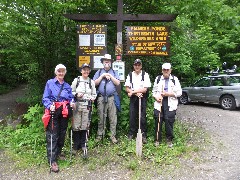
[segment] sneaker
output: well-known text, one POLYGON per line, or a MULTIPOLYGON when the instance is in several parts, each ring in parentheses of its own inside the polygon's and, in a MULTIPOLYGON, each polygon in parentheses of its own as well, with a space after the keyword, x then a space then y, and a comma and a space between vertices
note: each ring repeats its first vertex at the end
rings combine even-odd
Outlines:
POLYGON ((112 142, 112 143, 116 144, 118 142, 116 138, 114 137, 116 136, 111 136, 110 138, 112 142))
POLYGON ((59 170, 58 166, 56 162, 53 162, 51 166, 51 171, 56 173, 60 171, 59 170))
POLYGON ((142 142, 143 144, 147 144, 147 138, 146 137, 142 137, 142 142))
POLYGON ((128 135, 128 140, 132 141, 131 140, 133 139, 133 135, 128 135))
POLYGON ((159 141, 155 141, 154 145, 156 146, 154 147, 158 147, 159 145, 159 141))

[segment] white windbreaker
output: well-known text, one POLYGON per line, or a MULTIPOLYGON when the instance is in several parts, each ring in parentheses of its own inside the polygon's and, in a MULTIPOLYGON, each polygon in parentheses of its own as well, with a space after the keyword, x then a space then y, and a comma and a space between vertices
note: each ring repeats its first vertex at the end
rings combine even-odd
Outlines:
MULTIPOLYGON (((175 76, 170 75, 169 77, 168 88, 168 92, 172 93, 176 96, 174 97, 168 97, 168 101, 169 111, 172 111, 177 109, 178 101, 178 96, 179 98, 182 94, 182 89, 179 81, 177 77, 175 76)), ((162 75, 159 82, 157 84, 158 75, 155 79, 153 88, 152 93, 153 97, 159 97, 164 88, 165 84, 165 80, 163 76, 164 75, 162 75)), ((154 103, 154 109, 160 110, 160 103, 156 101, 154 103)))

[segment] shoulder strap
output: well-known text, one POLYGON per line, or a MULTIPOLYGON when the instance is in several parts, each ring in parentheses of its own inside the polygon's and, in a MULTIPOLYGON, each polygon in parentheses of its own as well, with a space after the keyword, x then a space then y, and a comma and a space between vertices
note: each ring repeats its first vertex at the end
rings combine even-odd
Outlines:
POLYGON ((158 84, 161 78, 161 75, 158 75, 157 84, 158 84))
POLYGON ((102 69, 99 70, 99 75, 98 76, 100 77, 102 69))
POLYGON ((92 79, 88 77, 89 79, 89 88, 92 89, 91 80, 92 79))
POLYGON ((80 81, 80 76, 78 76, 77 79, 76 90, 79 85, 80 81))
POLYGON ((130 82, 130 83, 132 86, 133 89, 132 76, 132 72, 129 72, 130 82))
POLYGON ((172 81, 175 86, 175 82, 174 75, 172 75, 172 78, 173 76, 172 81))
POLYGON ((145 72, 146 71, 142 70, 142 81, 144 81, 144 78, 145 72))
POLYGON ((63 83, 57 96, 56 102, 57 101, 58 101, 61 93, 63 89, 64 83, 63 83))

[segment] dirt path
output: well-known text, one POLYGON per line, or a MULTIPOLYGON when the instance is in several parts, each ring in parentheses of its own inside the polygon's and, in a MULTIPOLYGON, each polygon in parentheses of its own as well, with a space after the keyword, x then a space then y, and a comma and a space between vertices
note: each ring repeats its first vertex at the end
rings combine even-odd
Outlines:
POLYGON ((12 114, 14 112, 15 108, 17 105, 16 99, 23 96, 26 91, 26 85, 21 85, 12 91, 6 94, 0 95, 0 120, 7 116, 8 115, 12 114))

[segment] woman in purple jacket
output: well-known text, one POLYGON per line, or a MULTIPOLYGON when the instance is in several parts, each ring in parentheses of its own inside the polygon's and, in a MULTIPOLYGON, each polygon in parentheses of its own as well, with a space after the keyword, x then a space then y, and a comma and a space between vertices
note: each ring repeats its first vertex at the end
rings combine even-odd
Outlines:
POLYGON ((70 104, 73 99, 72 90, 70 85, 64 81, 64 77, 66 73, 66 67, 62 64, 58 64, 55 69, 55 73, 56 77, 47 81, 43 95, 42 102, 45 108, 45 114, 50 115, 44 121, 44 126, 46 129, 47 153, 47 157, 51 170, 49 171, 58 172, 59 170, 57 163, 57 158, 64 156, 61 153, 63 147, 68 124, 68 119, 70 115, 71 109, 70 104))

